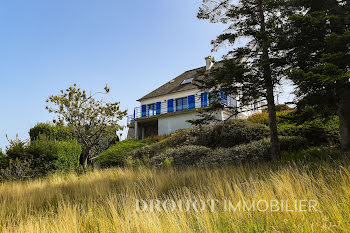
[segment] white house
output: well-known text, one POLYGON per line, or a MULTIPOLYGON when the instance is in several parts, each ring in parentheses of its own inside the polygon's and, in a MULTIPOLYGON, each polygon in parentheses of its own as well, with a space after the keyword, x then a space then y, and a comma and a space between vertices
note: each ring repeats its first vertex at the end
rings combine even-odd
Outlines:
MULTIPOLYGON (((193 126, 186 121, 195 119, 199 117, 198 109, 206 107, 210 104, 211 100, 208 93, 200 90, 193 84, 194 81, 205 78, 205 73, 220 66, 222 63, 215 63, 213 58, 209 56, 206 58, 206 66, 188 71, 175 78, 138 100, 140 103, 140 107, 135 108, 133 115, 128 116, 128 125, 129 129, 127 138, 143 139, 151 136, 168 134, 179 129, 191 128, 193 126)), ((221 92, 222 105, 229 107, 238 107, 240 102, 233 96, 227 96, 221 92)), ((216 117, 220 120, 224 120, 230 116, 225 109, 217 112, 216 117)), ((254 106, 255 111, 246 111, 235 118, 246 118, 258 110, 258 106, 254 106)))

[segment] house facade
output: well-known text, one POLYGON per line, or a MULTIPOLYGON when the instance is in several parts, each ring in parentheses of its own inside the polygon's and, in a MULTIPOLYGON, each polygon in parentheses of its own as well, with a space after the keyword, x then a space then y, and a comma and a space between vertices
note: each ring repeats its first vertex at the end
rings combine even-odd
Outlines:
MULTIPOLYGON (((205 78, 205 73, 220 66, 220 63, 215 63, 213 57, 206 57, 206 66, 188 71, 175 78, 138 100, 140 102, 140 106, 134 109, 133 115, 128 116, 128 138, 144 139, 151 136, 162 135, 166 135, 179 129, 192 128, 191 124, 186 121, 200 118, 197 110, 209 106, 212 101, 208 92, 204 92, 200 90, 194 85, 194 81, 205 78)), ((228 108, 232 108, 239 107, 239 101, 233 96, 227 96, 222 91, 221 96, 221 103, 228 108)), ((225 120, 231 115, 224 109, 217 112, 215 116, 219 120, 225 120)), ((242 114, 235 117, 237 118, 246 118, 250 115, 258 111, 258 106, 255 106, 252 111, 246 111, 242 114)))

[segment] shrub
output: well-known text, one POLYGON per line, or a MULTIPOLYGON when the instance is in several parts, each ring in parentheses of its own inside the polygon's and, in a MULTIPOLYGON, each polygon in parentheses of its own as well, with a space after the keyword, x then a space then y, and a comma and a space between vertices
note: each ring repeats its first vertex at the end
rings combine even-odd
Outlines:
MULTIPOLYGON (((252 162, 265 159, 264 160, 268 159, 271 152, 271 145, 269 137, 261 140, 251 142, 251 143, 239 145, 232 148, 219 148, 211 152, 208 156, 201 159, 198 164, 201 166, 220 166, 238 163, 247 161, 252 162)), ((307 147, 307 143, 306 139, 298 137, 280 137, 281 151, 297 151, 303 149, 307 147)))
MULTIPOLYGON (((258 124, 262 124, 268 126, 269 124, 269 116, 268 112, 264 111, 262 113, 258 113, 254 114, 248 118, 248 121, 258 124)), ((277 121, 279 123, 283 123, 287 121, 288 121, 289 117, 290 114, 296 111, 294 110, 285 110, 277 112, 276 111, 277 121)))
POLYGON ((55 141, 44 139, 39 139, 41 140, 36 140, 30 143, 26 150, 33 160, 35 170, 41 174, 45 174, 58 171, 63 172, 67 172, 75 170, 79 167, 79 160, 82 149, 79 143, 75 140, 71 141, 55 141))
POLYGON ((72 131, 69 127, 61 125, 53 125, 49 123, 39 123, 30 129, 29 133, 31 141, 37 140, 38 139, 43 136, 51 140, 66 141, 73 140, 74 138, 72 131))
POLYGON ((17 158, 17 159, 12 160, 11 158, 8 162, 8 166, 4 169, 0 169, 0 179, 6 180, 17 181, 32 178, 36 175, 32 167, 32 160, 28 159, 23 159, 21 160, 17 158))
POLYGON ((289 123, 279 124, 278 127, 279 134, 285 136, 300 136, 305 138, 309 141, 310 145, 316 146, 325 144, 330 145, 338 144, 340 135, 339 130, 339 116, 334 116, 329 118, 320 118, 305 122, 301 126, 294 123, 289 123))
POLYGON ((333 160, 341 157, 341 154, 339 150, 333 148, 325 147, 313 147, 304 150, 298 151, 286 151, 282 153, 282 161, 307 161, 311 162, 312 161, 316 162, 317 161, 331 161, 333 160))
POLYGON ((171 148, 160 154, 160 155, 153 158, 153 164, 157 166, 162 166, 162 165, 166 159, 172 158, 172 164, 176 167, 181 167, 196 164, 202 157, 206 157, 210 152, 212 150, 208 148, 203 146, 189 145, 185 146, 183 146, 176 148, 171 148))
POLYGON ((189 129, 179 130, 171 134, 170 136, 159 142, 132 152, 128 154, 134 158, 142 158, 144 155, 151 158, 162 153, 167 149, 181 146, 190 145, 204 146, 209 148, 226 147, 232 147, 241 144, 248 143, 252 141, 261 140, 269 135, 269 131, 267 127, 262 125, 252 123, 245 120, 232 120, 228 121, 222 122, 219 123, 200 127, 200 126, 189 129))
POLYGON ((222 122, 204 127, 198 127, 193 129, 192 132, 193 137, 192 144, 197 145, 205 146, 211 148, 226 147, 224 148, 232 147, 238 145, 260 140, 268 136, 269 132, 268 128, 262 125, 253 123, 245 120, 232 120, 230 121, 222 122))
POLYGON ((130 139, 119 142, 105 151, 100 154, 95 158, 92 160, 94 164, 95 165, 104 168, 116 166, 124 166, 125 159, 127 158, 128 153, 129 153, 134 150, 144 147, 157 141, 157 139, 152 138, 148 138, 150 139, 140 140, 130 139))
POLYGON ((2 152, 1 150, 0 152, 0 169, 4 169, 8 167, 9 163, 8 159, 2 152))

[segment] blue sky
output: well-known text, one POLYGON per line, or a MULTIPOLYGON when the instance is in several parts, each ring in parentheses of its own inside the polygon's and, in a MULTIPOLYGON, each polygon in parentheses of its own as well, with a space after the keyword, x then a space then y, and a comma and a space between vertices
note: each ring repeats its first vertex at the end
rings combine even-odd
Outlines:
POLYGON ((14 139, 17 132, 22 140, 28 138, 28 130, 37 123, 50 121, 54 116, 45 111, 45 99, 52 94, 58 94, 60 90, 76 83, 82 88, 93 92, 102 90, 106 84, 110 85, 112 98, 121 102, 121 107, 130 111, 137 105, 136 100, 184 71, 205 65, 204 57, 210 55, 220 58, 224 51, 217 53, 211 53, 210 41, 224 29, 223 25, 212 24, 195 18, 201 0, 152 0, 148 1, 140 0, 127 1, 117 0, 62 0, 58 1, 36 0, 7 0, 0 3, 0 105, 0 149, 8 145, 5 134, 14 139))

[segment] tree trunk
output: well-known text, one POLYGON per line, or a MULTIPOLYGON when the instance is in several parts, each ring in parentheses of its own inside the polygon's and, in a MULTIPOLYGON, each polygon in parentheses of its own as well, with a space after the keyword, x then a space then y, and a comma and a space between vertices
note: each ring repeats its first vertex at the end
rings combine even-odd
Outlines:
POLYGON ((265 83, 266 95, 268 107, 269 119, 270 134, 271 148, 271 155, 270 159, 274 161, 275 160, 279 160, 281 157, 280 148, 280 144, 278 136, 277 123, 276 110, 274 98, 274 84, 272 79, 272 75, 270 59, 268 50, 269 46, 268 38, 266 34, 265 18, 264 14, 263 5, 263 1, 259 0, 259 8, 261 32, 262 60, 263 71, 263 75, 265 83))
POLYGON ((83 153, 81 158, 80 161, 81 164, 84 171, 85 173, 88 165, 88 160, 91 148, 85 148, 84 153, 83 153))
POLYGON ((338 91, 338 95, 339 99, 338 107, 339 123, 340 127, 341 145, 341 149, 342 153, 350 152, 350 87, 348 83, 348 86, 343 86, 345 87, 338 91))

